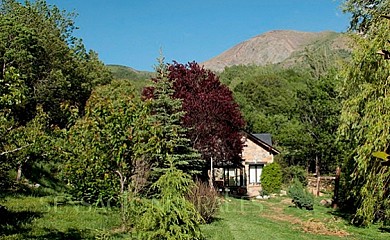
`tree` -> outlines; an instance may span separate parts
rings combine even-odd
[[[181,124],[184,113],[182,110],[182,101],[173,97],[174,93],[173,84],[167,77],[168,73],[162,58],[159,58],[159,64],[156,68],[157,76],[152,82],[153,96],[145,101],[150,109],[151,117],[150,119],[156,132],[156,150],[150,157],[151,164],[152,168],[151,177],[152,184],[150,192],[154,194],[152,202],[145,200],[142,209],[145,209],[141,215],[133,225],[137,238],[146,239],[201,239],[202,237],[199,227],[202,218],[193,205],[185,197],[188,193],[193,183],[189,174],[184,172],[197,173],[200,155],[191,148],[189,139],[186,136],[186,130]],[[139,209],[134,209],[135,212],[139,212]]]
[[[300,120],[304,126],[307,136],[311,141],[306,143],[305,148],[305,155],[308,160],[307,165],[308,169],[315,170],[318,176],[320,172],[333,173],[337,167],[339,152],[338,146],[335,142],[337,129],[339,125],[339,119],[341,107],[339,93],[336,89],[340,84],[332,68],[327,68],[328,73],[321,74],[318,79],[312,79],[306,82],[308,88],[298,91],[298,105]]]
[[[379,16],[382,15],[388,14],[388,10],[390,6],[390,2],[387,0],[346,0],[343,6],[343,11],[351,14],[350,26],[350,30],[365,34],[369,31],[375,31],[375,26],[380,20]]]
[[[334,144],[340,110],[338,87],[339,81],[336,75],[336,67],[340,60],[331,61],[337,58],[337,54],[333,55],[327,54],[323,50],[309,48],[305,52],[306,60],[300,64],[304,66],[299,70],[295,68],[287,69],[276,66],[236,66],[227,68],[221,74],[222,81],[229,84],[233,89],[235,98],[239,104],[247,123],[247,130],[253,132],[267,132],[272,134],[274,143],[282,153],[278,155],[279,163],[290,166],[298,165],[303,167],[308,171],[315,171],[316,161],[322,168],[322,172],[333,173],[337,162],[336,157],[337,149]]]
[[[1,0],[0,5],[0,79],[2,83],[0,91],[2,100],[0,104],[1,124],[0,128],[5,130],[0,141],[0,150],[3,154],[0,161],[5,162],[9,165],[21,165],[14,163],[15,159],[27,158],[16,162],[28,163],[32,159],[38,160],[44,158],[47,137],[40,145],[36,140],[33,145],[19,140],[23,135],[27,139],[35,135],[30,130],[34,132],[29,126],[36,126],[35,121],[42,123],[42,115],[47,123],[37,129],[45,128],[47,132],[50,125],[51,130],[71,126],[69,120],[72,114],[72,109],[77,108],[82,116],[85,104],[90,95],[92,88],[100,84],[107,84],[111,79],[111,75],[97,57],[96,53],[91,51],[87,53],[80,39],[73,37],[74,23],[74,14],[69,14],[64,11],[60,11],[57,7],[48,5],[42,0],[32,2],[27,1],[23,4],[15,0]],[[31,150],[31,154],[39,154],[34,157],[26,153]],[[40,154],[36,151],[40,147]],[[12,152],[12,156],[7,153]]]
[[[346,198],[356,211],[354,222],[360,224],[367,225],[376,220],[390,220],[390,172],[386,166],[382,166],[379,160],[371,155],[377,151],[389,151],[390,117],[390,96],[388,91],[390,70],[390,64],[375,52],[384,47],[388,38],[390,40],[389,21],[384,19],[376,21],[371,21],[364,37],[354,35],[356,47],[353,56],[352,63],[348,65],[343,73],[344,81],[342,92],[345,99],[342,104],[341,119],[339,130],[339,137],[345,148],[346,153],[344,167]],[[385,5],[390,1],[380,1]]]
[[[151,187],[158,193],[156,197],[153,201],[144,201],[142,208],[145,209],[134,224],[134,228],[137,239],[204,239],[199,227],[199,224],[203,222],[202,218],[195,208],[192,203],[188,201],[185,197],[193,184],[194,184],[189,175],[178,169],[175,165],[175,161],[168,153],[165,158],[166,163],[170,165]]]
[[[63,168],[63,179],[69,183],[71,192],[74,197],[90,203],[95,203],[102,200],[106,202],[110,201],[114,203],[118,201],[118,196],[129,190],[130,185],[137,182],[131,182],[136,174],[143,179],[144,184],[151,164],[147,158],[157,149],[156,134],[150,120],[149,110],[147,106],[135,98],[132,86],[125,81],[114,81],[109,85],[98,87],[93,93],[86,106],[86,115],[77,121],[69,130],[67,134],[67,141],[58,143],[57,150],[62,152],[60,158],[66,159]]]
[[[183,127],[188,129],[187,136],[191,141],[192,147],[199,151],[202,155],[203,160],[208,162],[211,158],[216,162],[225,162],[230,161],[234,163],[239,163],[242,149],[241,131],[244,126],[244,122],[239,109],[233,98],[232,93],[226,86],[222,84],[214,73],[201,67],[195,62],[189,63],[185,65],[175,62],[168,66],[168,79],[173,85],[174,92],[173,97],[181,100],[184,113],[182,120]],[[144,96],[148,96],[153,95],[153,89],[148,88],[144,90]]]
[[[14,163],[7,160],[8,154],[16,152],[28,146],[16,146],[10,143],[11,138],[9,137],[10,133],[14,131],[15,125],[15,121],[12,116],[12,109],[20,107],[24,105],[26,96],[24,91],[26,87],[23,85],[23,81],[20,80],[18,74],[14,68],[10,68],[9,70],[4,73],[4,78],[0,80],[0,149],[0,189],[6,189],[10,183],[10,182],[7,176],[10,169],[14,167]]]
[[[281,155],[285,164],[307,166],[306,147],[311,141],[311,137],[307,134],[305,126],[301,121],[299,114],[298,92],[306,88],[306,81],[311,78],[306,72],[293,69],[283,69],[276,66],[268,66],[264,67],[256,66],[236,66],[225,69],[221,76],[222,81],[226,83],[230,82],[230,87],[233,88],[235,98],[241,109],[247,123],[247,130],[253,132],[265,132],[273,134],[273,142],[282,153]]]
[[[48,6],[45,1],[26,2],[24,5],[15,0],[2,0],[0,7],[0,19],[1,23],[0,40],[0,79],[4,79],[4,75],[10,68],[14,68],[25,87],[26,102],[23,108],[14,109],[13,114],[22,124],[30,120],[35,115],[36,105],[42,105],[44,111],[48,113],[51,122],[62,127],[66,126],[68,112],[62,108],[64,104],[76,106],[82,111],[93,87],[99,84],[108,83],[111,79],[109,72],[98,59],[95,52],[87,53],[81,40],[72,36],[74,27],[73,15],[60,11],[56,6]]]
[[[168,79],[168,72],[166,66],[163,62],[163,58],[159,59],[159,64],[156,68],[157,77],[152,80],[152,86],[148,89],[153,89],[152,98],[146,99],[151,111],[152,117],[152,121],[160,131],[157,134],[158,140],[157,151],[153,158],[153,165],[154,171],[160,175],[159,171],[163,170],[169,166],[169,163],[165,161],[167,154],[170,155],[174,162],[176,167],[185,171],[191,174],[198,174],[201,169],[200,155],[190,146],[190,141],[187,137],[187,129],[181,124],[186,113],[183,111],[182,100],[174,97],[174,83]]]

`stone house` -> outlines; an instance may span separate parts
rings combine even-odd
[[[280,151],[273,147],[272,143],[271,134],[266,133],[262,134],[252,134],[247,132],[243,132],[243,138],[244,144],[243,151],[241,156],[243,161],[241,166],[230,166],[232,165],[217,166],[214,170],[214,182],[219,189],[222,190],[231,191],[238,194],[246,194],[249,196],[254,196],[258,195],[261,188],[261,174],[264,166],[274,161],[274,156],[280,153]]]

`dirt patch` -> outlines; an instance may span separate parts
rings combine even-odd
[[[327,226],[323,223],[318,220],[311,219],[300,223],[301,227],[304,232],[312,233],[320,235],[327,235],[344,237],[350,235],[349,233],[343,230],[338,229],[335,227],[330,228],[332,227]]]
[[[299,229],[305,232],[320,235],[324,235],[344,237],[351,235],[347,232],[339,229],[335,226],[331,226],[325,224],[319,220],[315,219],[310,219],[305,221],[297,217],[284,213],[283,209],[288,206],[291,206],[291,199],[284,199],[279,203],[273,203],[262,201],[262,202],[269,210],[262,213],[261,216],[272,220],[279,221],[288,222],[294,225],[298,226]]]
[[[286,198],[282,199],[280,203],[284,204],[285,205],[291,205],[292,206],[293,205],[292,200],[291,198]]]

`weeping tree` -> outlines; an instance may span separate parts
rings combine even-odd
[[[389,5],[389,0],[345,0],[343,7],[343,11],[351,14],[350,25],[349,30],[356,31],[364,34],[372,30],[375,26],[380,20],[378,16],[388,13]]]
[[[361,26],[366,26],[364,37],[355,34],[354,38],[356,45],[352,60],[343,73],[344,81],[342,92],[345,99],[343,103],[339,131],[339,137],[344,145],[346,152],[344,167],[344,188],[347,193],[343,200],[348,202],[355,214],[353,221],[357,224],[366,225],[376,221],[388,221],[390,217],[390,169],[382,164],[378,158],[373,157],[373,153],[377,151],[389,151],[390,129],[390,96],[389,91],[390,77],[390,62],[376,53],[385,47],[390,36],[390,21],[380,17],[380,11],[376,14],[372,14],[368,17],[363,15],[364,19],[376,19]],[[389,4],[389,1],[380,1],[384,3]]]

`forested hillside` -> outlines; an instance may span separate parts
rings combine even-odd
[[[136,70],[130,67],[123,66],[119,65],[107,65],[107,67],[111,72],[114,79],[121,80],[129,81],[134,87],[137,93],[141,94],[143,88],[148,84],[148,80],[150,80],[155,74],[151,72],[141,71]]]
[[[333,144],[336,138],[336,132],[338,125],[338,117],[340,113],[340,101],[337,91],[337,87],[340,82],[333,76],[323,72],[319,78],[314,76],[309,69],[286,69],[275,66],[262,67],[256,66],[238,66],[225,69],[221,74],[221,81],[229,85],[234,93],[235,98],[239,105],[246,121],[246,129],[251,132],[258,133],[272,133],[274,144],[281,149],[280,163],[285,166],[300,166],[310,172],[316,172],[316,165],[320,165],[321,171],[326,174],[332,174],[339,161],[336,146]]]

